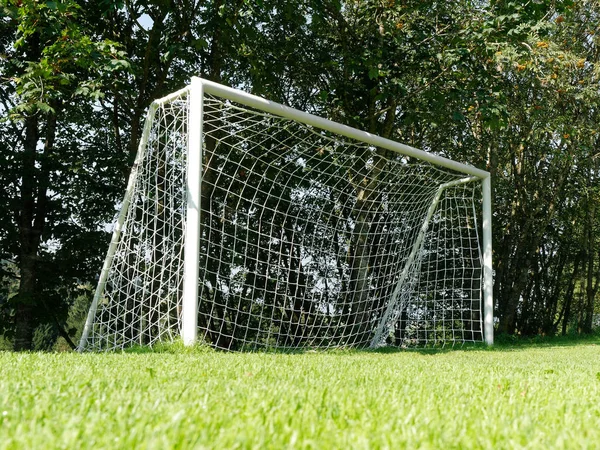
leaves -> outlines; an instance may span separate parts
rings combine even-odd
[[[63,289],[70,272],[91,280],[98,262],[85,251],[86,240],[103,248],[103,224],[110,221],[128,169],[127,161],[137,148],[144,109],[153,99],[184,86],[193,74],[252,89],[254,93],[492,171],[494,190],[495,295],[502,324],[524,333],[555,332],[558,320],[569,323],[568,299],[585,292],[589,282],[579,277],[569,291],[579,254],[595,254],[584,265],[598,268],[598,239],[584,239],[584,224],[599,232],[597,218],[585,214],[596,202],[600,63],[598,59],[600,5],[597,1],[505,2],[357,2],[287,0],[194,3],[150,2],[94,2],[60,1],[2,0],[0,31],[1,114],[0,175],[0,258],[15,260],[20,248],[18,225],[26,121],[36,122],[35,191],[48,176],[52,194],[42,242],[55,238],[62,246],[60,252],[41,252],[41,261],[63,260],[40,278],[44,290]],[[42,154],[49,117],[58,118],[54,155],[45,158]],[[140,26],[143,16],[152,18],[152,28]],[[58,294],[52,294],[58,306],[63,302]]]
[[[13,65],[13,74],[12,79],[15,84],[15,90],[21,101],[13,110],[13,114],[40,112],[46,114],[55,112],[51,104],[69,102],[83,96],[96,100],[100,98],[102,81],[112,78],[113,74],[129,70],[131,66],[120,44],[110,40],[94,41],[81,27],[79,20],[80,6],[73,1],[51,2],[42,3],[30,0],[19,1],[18,16],[14,47],[18,53],[12,56],[20,61]],[[96,89],[82,86],[86,78],[95,78]],[[40,56],[36,59],[29,59],[36,54]]]

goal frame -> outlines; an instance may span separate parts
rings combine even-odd
[[[440,186],[437,195],[432,203],[396,288],[371,343],[371,347],[377,347],[385,330],[387,317],[392,313],[394,302],[413,257],[419,248],[431,217],[443,192],[447,187],[480,180],[482,188],[482,267],[483,284],[482,295],[483,319],[483,335],[486,345],[493,345],[494,339],[492,245],[491,177],[489,172],[388,139],[305,112],[235,89],[194,76],[189,86],[154,102],[150,105],[136,157],[129,179],[127,188],[96,289],[79,344],[79,351],[85,349],[99,302],[103,293],[132,197],[138,173],[150,135],[153,117],[160,106],[184,94],[189,95],[187,164],[186,194],[187,198],[184,249],[184,259],[181,322],[181,337],[185,346],[192,346],[198,341],[198,284],[200,241],[200,207],[202,175],[203,121],[204,94],[209,94],[262,111],[381,148],[465,174],[465,178]]]

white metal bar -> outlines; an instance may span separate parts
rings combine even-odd
[[[492,256],[492,222],[491,177],[484,178],[482,183],[483,199],[482,211],[483,219],[483,234],[482,238],[483,242],[483,294],[484,332],[485,342],[489,345],[493,345],[494,339],[493,306],[493,279]]]
[[[189,93],[191,86],[186,86],[186,87],[179,90],[159,99],[158,99],[153,102],[157,104],[160,106],[171,102],[176,99],[180,97],[182,97]]]
[[[417,254],[421,249],[431,218],[436,210],[443,193],[447,188],[474,181],[479,181],[478,177],[469,177],[448,182],[440,185],[424,219],[423,223],[402,271],[386,310],[380,321],[370,345],[371,348],[379,347],[384,344],[386,338],[386,334],[395,324],[397,319],[392,316],[398,303],[398,298],[412,267]]]
[[[306,124],[380,147],[436,164],[437,165],[483,179],[487,177],[489,173],[480,169],[445,158],[384,138],[301,111],[228,87],[206,80],[193,77],[201,81],[204,87],[204,92],[222,97],[239,103]]]
[[[111,239],[108,251],[103,265],[98,283],[82,334],[79,345],[78,351],[83,351],[86,346],[97,309],[99,301],[104,292],[109,273],[119,241],[122,230],[128,211],[137,179],[140,167],[144,158],[155,114],[159,103],[153,102],[150,106],[146,117],[143,131],[134,163],[131,169],[126,192],[123,201]]]
[[[203,142],[202,128],[203,106],[203,85],[201,80],[193,77],[191,85],[188,118],[187,182],[187,206],[184,251],[184,264],[182,306],[182,326],[181,330],[183,342],[185,346],[195,345],[197,338],[199,254],[200,248],[200,211],[202,168],[202,150]]]

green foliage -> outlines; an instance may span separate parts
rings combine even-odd
[[[218,352],[141,354],[0,354],[0,449],[64,447],[77,448],[396,448],[583,448],[600,439],[600,407],[597,401],[600,390],[600,348],[597,343],[577,346],[493,351],[480,350],[428,353],[400,352],[390,353],[338,352],[291,354],[227,354]]]
[[[18,290],[18,270],[15,264],[8,261],[0,261],[0,317],[9,318],[14,315],[14,311],[12,301]],[[4,321],[0,321],[0,336],[11,338],[11,329],[6,320]]]
[[[0,352],[3,352],[7,351],[12,350],[13,346],[12,342],[11,342],[4,336],[0,335]]]
[[[565,347],[589,344],[597,344],[600,338],[599,330],[594,333],[586,334],[572,333],[562,336],[537,335],[533,336],[520,336],[512,334],[500,334],[495,336],[494,346],[489,349],[495,351],[499,350],[502,351],[513,350],[525,348],[556,347]]]
[[[11,80],[15,86],[15,91],[20,100],[12,112],[17,115],[34,113],[38,111],[45,114],[56,113],[54,105],[77,101],[79,97],[97,100],[104,96],[103,81],[109,80],[117,73],[130,68],[125,52],[120,49],[121,45],[111,40],[94,41],[79,21],[81,7],[73,1],[65,0],[58,2],[41,2],[30,0],[11,0],[7,3],[17,12],[13,16],[17,25],[15,34],[13,64],[14,75]],[[39,58],[29,59],[38,51]],[[93,77],[89,76],[90,71],[95,73]]]
[[[48,323],[38,325],[34,333],[33,340],[33,351],[48,351],[52,350],[58,337],[58,333],[55,327]]]
[[[42,348],[51,348],[53,340],[64,323],[68,309],[81,281],[92,279],[101,250],[91,251],[97,243],[104,249],[104,235],[99,224],[111,220],[117,192],[121,191],[123,165],[126,155],[118,155],[111,147],[111,131],[104,128],[108,113],[99,107],[114,84],[114,79],[129,71],[130,65],[122,46],[114,41],[99,38],[82,16],[82,8],[74,1],[47,2],[2,0],[2,6],[8,17],[0,25],[0,69],[4,78],[0,90],[0,125],[6,136],[0,150],[1,159],[6,160],[2,168],[2,210],[6,211],[1,224],[0,258],[15,261],[14,277],[19,281],[9,301],[0,301],[0,320],[3,331],[10,334],[17,329],[24,329],[23,346],[31,348],[37,338]]]
[[[149,2],[0,0],[0,136],[0,260],[13,261],[19,267],[5,278],[5,266],[0,266],[0,330],[13,331],[16,304],[8,301],[16,294],[25,249],[39,247],[34,258],[37,301],[45,300],[48,308],[37,308],[33,326],[50,322],[49,309],[68,330],[81,324],[81,286],[95,281],[108,240],[104,225],[112,221],[139,140],[145,107],[153,100],[183,86],[193,74],[251,89],[254,93],[489,170],[494,178],[495,295],[501,331],[528,335],[573,330],[588,331],[594,314],[599,308],[597,297],[600,276],[598,163],[600,3],[596,0],[560,1],[437,2],[378,0],[355,2],[299,0],[274,0],[230,2]],[[39,238],[24,239],[24,217],[33,225],[37,216]],[[68,318],[70,308],[77,311],[79,319]],[[25,151],[27,136],[33,141]]]

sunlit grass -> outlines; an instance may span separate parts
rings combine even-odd
[[[591,342],[582,345],[496,350],[460,350],[437,352],[369,352],[349,351],[291,354],[264,353],[234,354],[203,350],[187,351],[175,347],[161,353],[77,354],[28,354],[0,353],[0,448],[344,448],[592,448],[600,443],[600,344]]]

